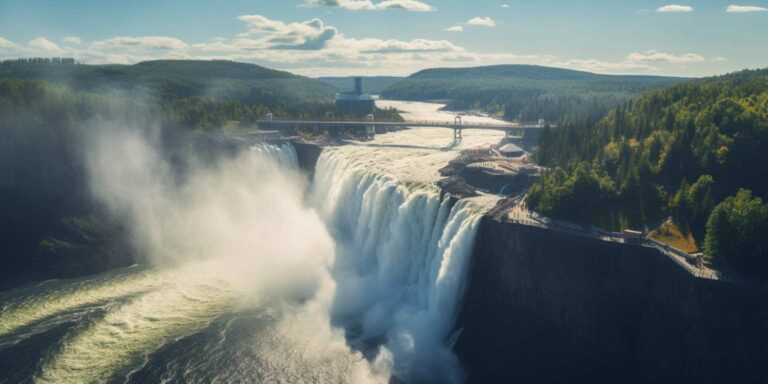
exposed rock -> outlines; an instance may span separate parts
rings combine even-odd
[[[314,175],[316,164],[322,152],[322,146],[318,144],[311,142],[300,140],[292,140],[291,144],[294,146],[297,156],[299,168],[311,177]]]
[[[768,358],[768,293],[765,289],[697,278],[691,275],[665,256],[652,249],[639,246],[608,242],[485,218],[481,224],[464,304],[456,325],[462,331],[454,348],[469,373],[468,382],[765,382],[764,363]]]
[[[497,172],[483,167],[474,166],[479,160],[463,155],[453,160],[446,166],[440,170],[440,174],[445,177],[436,184],[454,195],[465,197],[473,197],[478,195],[477,191],[493,194],[501,193],[516,194],[530,187],[535,180],[530,174],[521,172],[516,173],[512,171]]]

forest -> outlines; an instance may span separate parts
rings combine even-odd
[[[219,60],[206,61],[192,60],[162,60],[146,61],[131,65],[108,64],[104,65],[72,64],[68,65],[32,59],[23,59],[19,61],[6,61],[0,64],[0,78],[13,79],[35,79],[68,86],[76,91],[93,92],[105,92],[119,90],[127,93],[167,100],[181,99],[191,97],[209,97],[235,100],[245,103],[257,103],[273,108],[283,107],[291,101],[299,103],[331,100],[336,92],[334,88],[320,81],[251,64]]]
[[[615,229],[640,228],[670,215],[682,231],[691,233],[699,245],[713,261],[724,261],[748,275],[768,277],[768,208],[764,202],[768,195],[768,85],[768,69],[746,71],[686,82],[661,90],[651,91],[622,104],[597,121],[573,121],[543,131],[536,160],[548,169],[540,182],[531,189],[528,202],[535,210],[551,216]]]
[[[542,119],[553,121],[601,117],[612,108],[643,91],[668,86],[684,80],[680,78],[648,76],[623,76],[601,75],[580,71],[529,65],[500,65],[468,68],[439,68],[422,70],[386,88],[381,95],[385,98],[408,100],[447,100],[448,109],[460,110],[469,109],[481,110],[511,120],[531,121]]]
[[[228,122],[234,121],[243,126],[251,126],[254,120],[271,112],[276,117],[308,118],[313,117],[358,117],[348,112],[337,109],[333,103],[336,88],[321,81],[251,64],[226,61],[166,60],[147,61],[131,65],[97,65],[75,64],[73,60],[37,58],[3,61],[0,65],[0,81],[6,80],[0,94],[1,99],[22,101],[27,91],[55,94],[64,99],[79,98],[98,95],[104,101],[149,103],[148,108],[157,109],[164,120],[190,129],[215,130],[221,128]],[[394,119],[397,115],[393,111],[375,110],[375,114],[382,119]],[[19,80],[38,80],[40,83],[24,83]]]

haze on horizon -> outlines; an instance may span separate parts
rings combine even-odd
[[[164,2],[142,1],[102,4],[79,0],[63,3],[51,0],[8,0],[0,3],[0,59],[63,56],[88,64],[131,63],[153,59],[222,59],[253,63],[310,76],[349,75],[406,75],[428,67],[461,67],[498,64],[534,64],[590,71],[599,73],[692,76],[704,76],[763,66],[768,56],[764,41],[768,33],[768,4],[765,0],[727,1],[584,1],[577,4],[564,0],[530,1],[514,0],[356,0],[222,1],[212,7],[209,1]]]

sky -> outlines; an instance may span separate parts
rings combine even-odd
[[[502,64],[532,64],[570,68],[600,73],[690,76],[708,76],[749,68],[768,67],[768,0],[706,0],[677,2],[645,0],[261,0],[180,1],[140,0],[109,1],[83,0],[0,0],[0,60],[22,57],[70,57],[87,64],[115,63],[127,64],[154,59],[224,59],[252,63],[309,76],[406,75],[430,67],[461,67]]]

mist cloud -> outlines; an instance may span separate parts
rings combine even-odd
[[[205,296],[205,304],[212,309],[204,316],[215,316],[215,311],[224,310],[232,299],[218,291],[230,292],[241,305],[260,306],[268,304],[281,312],[274,336],[285,342],[295,364],[342,364],[340,380],[352,383],[388,383],[390,375],[388,360],[383,358],[369,364],[360,353],[350,349],[341,330],[331,326],[330,316],[337,285],[330,271],[334,261],[335,244],[318,215],[304,202],[307,180],[297,171],[294,148],[258,145],[215,161],[183,153],[183,170],[167,159],[167,149],[159,143],[160,132],[155,129],[114,122],[99,122],[83,129],[86,165],[94,197],[115,217],[130,229],[133,246],[157,269],[174,271],[175,282],[163,291],[153,292],[112,315],[121,318],[139,312],[153,317],[156,312],[172,315],[171,309],[155,307],[170,298],[197,295],[211,286],[215,295]],[[168,325],[144,324],[161,339],[182,333]],[[146,352],[156,346],[137,333],[130,336],[136,351]],[[70,345],[69,351],[50,365],[52,373],[59,360],[66,362],[81,347],[91,347],[83,342]],[[96,335],[108,333],[109,325],[98,324],[88,331]],[[124,360],[135,350],[127,350],[115,355]],[[218,304],[219,295],[226,301]]]

